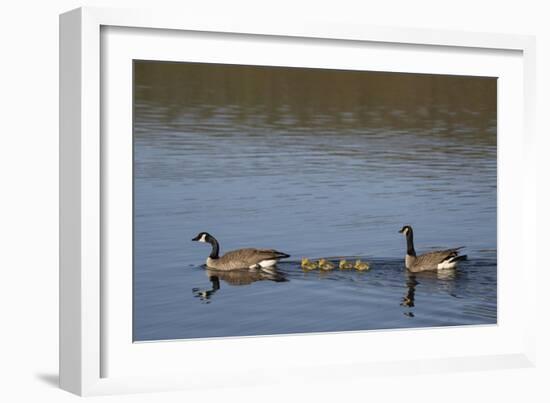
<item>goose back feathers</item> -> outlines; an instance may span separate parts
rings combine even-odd
[[[219,256],[219,243],[215,238],[206,232],[202,232],[192,239],[194,241],[211,243],[212,251],[206,261],[206,266],[212,269],[225,271],[243,269],[256,269],[270,267],[275,265],[281,259],[291,257],[288,254],[271,249],[244,248],[228,252],[222,256]]]

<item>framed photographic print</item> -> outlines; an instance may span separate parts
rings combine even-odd
[[[81,395],[293,381],[293,377],[406,372],[530,366],[533,358],[532,323],[526,313],[533,302],[535,259],[525,250],[525,234],[534,227],[531,135],[534,39],[524,36],[348,26],[314,22],[297,26],[261,21],[216,21],[137,10],[77,9],[61,16],[61,151],[60,379],[62,387]]]

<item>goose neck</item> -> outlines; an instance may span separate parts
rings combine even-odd
[[[209,256],[212,259],[218,259],[219,257],[219,244],[217,240],[213,237],[212,236],[209,240],[210,245],[211,243],[212,249],[212,250]]]
[[[416,256],[416,253],[414,247],[413,239],[413,235],[412,230],[409,230],[406,236],[407,242],[407,255],[414,256]]]

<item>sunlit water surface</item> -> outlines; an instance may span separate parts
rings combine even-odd
[[[310,76],[306,70],[143,63],[135,64],[134,149],[134,341],[206,337],[254,335],[496,323],[496,85],[493,79],[460,78],[319,71]],[[208,231],[220,241],[222,251],[251,246],[274,248],[293,255],[273,273],[214,273],[203,267],[210,246],[190,241],[200,231]],[[398,231],[406,223],[414,226],[417,251],[465,245],[469,258],[456,273],[424,273],[411,277],[404,268],[405,241]],[[358,257],[371,263],[371,271],[302,272],[298,262],[301,257]]]

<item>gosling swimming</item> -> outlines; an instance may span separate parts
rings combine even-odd
[[[405,258],[405,265],[408,270],[412,272],[418,272],[432,270],[451,269],[455,269],[459,261],[467,259],[467,255],[459,255],[458,251],[464,247],[453,248],[444,250],[439,250],[430,252],[417,256],[414,248],[413,239],[413,230],[411,226],[407,225],[402,227],[402,229],[398,231],[405,234],[407,242],[407,250]]]
[[[325,259],[320,259],[318,262],[318,266],[320,270],[327,271],[333,270],[335,267],[335,265],[329,261]]]
[[[339,269],[342,270],[349,270],[354,268],[354,264],[352,262],[348,262],[344,259],[339,261]]]
[[[301,262],[301,266],[304,271],[309,271],[314,270],[318,268],[318,264],[315,262],[310,261],[308,258],[302,258]]]
[[[360,271],[367,271],[370,269],[370,265],[366,262],[361,262],[361,260],[356,260],[356,261],[353,267],[354,267],[355,270]]]
[[[213,236],[206,232],[200,232],[192,241],[209,243],[212,247],[211,253],[206,260],[207,267],[217,270],[221,270],[225,271],[243,269],[254,269],[265,268],[275,266],[280,259],[291,257],[288,254],[272,249],[245,248],[231,251],[219,257],[219,243]]]

